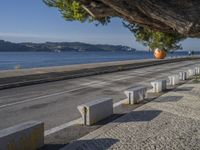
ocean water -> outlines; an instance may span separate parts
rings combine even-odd
[[[144,59],[153,58],[153,54],[150,52],[145,51],[127,52],[112,52],[98,51],[96,52],[63,52],[59,53],[51,52],[0,52],[0,70],[9,70],[17,68],[15,67],[24,68],[35,68],[39,67],[60,66],[65,65],[80,64],[94,63],[103,62],[117,61],[128,60],[133,60]],[[183,56],[189,54],[186,52],[176,52],[176,53],[168,55],[168,57],[172,57]]]

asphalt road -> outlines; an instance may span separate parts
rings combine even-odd
[[[192,67],[200,65],[200,61],[183,61],[185,62],[174,63],[148,67],[126,71],[112,73],[100,75],[86,77],[53,82],[21,87],[11,89],[1,90],[0,93],[0,129],[6,128],[26,121],[33,120],[37,120],[45,122],[45,130],[53,128],[62,124],[76,119],[80,117],[80,115],[77,109],[77,106],[83,103],[93,100],[105,97],[112,97],[115,103],[126,98],[124,94],[124,90],[138,84],[148,86],[150,89],[150,82],[156,79],[165,78],[167,79],[167,76],[178,72],[179,71],[188,69]]]

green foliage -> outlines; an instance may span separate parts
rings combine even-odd
[[[135,24],[125,24],[124,22],[124,26],[128,28],[133,33],[136,38],[137,41],[142,43],[143,45],[148,46],[152,51],[156,48],[160,48],[166,51],[181,49],[181,45],[177,44],[182,40],[186,38],[177,33],[165,33],[151,30],[140,26]],[[73,21],[74,20],[82,22],[87,21],[91,22],[96,21],[98,21],[96,25],[101,24],[108,24],[110,21],[110,17],[99,18],[95,18],[90,15],[87,11],[80,3],[75,0],[43,0],[48,6],[57,8],[61,13],[64,18],[69,21]]]
[[[99,18],[95,18],[90,15],[82,6],[80,3],[74,0],[43,0],[44,3],[51,7],[54,7],[58,9],[61,13],[64,18],[68,21],[78,21],[83,22],[88,21],[90,22],[97,21],[96,25],[101,24],[105,25],[106,24],[110,22],[110,17]]]
[[[90,17],[86,11],[82,8],[81,4],[73,0],[43,0],[48,6],[52,7],[56,7],[61,13],[66,20],[71,21],[75,20],[83,22],[89,19],[90,19]]]
[[[151,51],[152,49],[152,52],[155,48],[159,48],[162,49],[166,51],[176,50],[178,49],[182,49],[181,45],[179,43],[180,41],[185,39],[186,37],[183,36],[177,33],[165,33],[151,30],[135,24],[125,24],[124,22],[124,26],[128,28],[134,35],[137,41],[142,43],[144,46],[148,46]]]

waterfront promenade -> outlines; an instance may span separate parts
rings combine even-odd
[[[121,107],[120,102],[125,99],[124,90],[125,90],[136,85],[143,85],[148,87],[148,91],[151,87],[150,82],[157,79],[167,79],[168,76],[190,68],[194,68],[196,66],[200,66],[200,60],[187,60],[189,61],[184,61],[150,66],[131,69],[123,71],[77,78],[45,83],[0,90],[0,118],[2,121],[0,125],[0,129],[2,129],[24,122],[31,120],[36,120],[44,122],[45,126],[45,133],[50,133],[45,135],[45,143],[52,145],[60,145],[67,144],[73,140],[78,139],[96,129],[106,124],[106,123],[96,125],[89,127],[84,127],[78,124],[77,120],[80,118],[80,114],[77,109],[77,106],[84,103],[104,97],[109,97],[113,99],[114,103],[114,113],[121,116],[132,111],[136,106]],[[69,122],[72,125],[69,127]]]
[[[92,150],[96,149],[103,150],[181,150],[185,149],[200,150],[200,94],[200,79],[199,83],[189,82],[188,83],[178,87],[172,91],[165,94],[161,96],[153,101],[146,104],[134,110],[120,118],[83,137],[73,142],[61,150]]]

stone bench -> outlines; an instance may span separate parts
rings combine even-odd
[[[172,76],[168,76],[169,80],[169,85],[173,86],[178,84],[179,82],[179,75],[170,75]]]
[[[82,116],[82,123],[85,125],[91,125],[108,117],[112,115],[113,113],[113,100],[110,98],[103,98],[105,99],[101,99],[89,102],[85,104],[83,104],[77,107]]]
[[[185,81],[187,78],[187,72],[179,72],[179,79],[183,81]]]
[[[167,86],[167,81],[165,80],[155,80],[157,81],[152,81],[151,84],[153,87],[153,91],[154,93],[158,93],[163,91],[166,90]]]
[[[139,87],[135,87],[127,90],[124,92],[127,97],[128,103],[128,104],[132,104],[130,105],[134,104],[139,103],[139,102],[144,100],[146,95],[147,89],[146,87],[140,86]]]
[[[195,74],[195,69],[189,69],[187,73],[188,78],[189,77],[193,77]]]
[[[199,75],[200,73],[200,67],[195,67],[195,75]]]
[[[0,131],[0,150],[35,150],[41,148],[44,144],[44,123],[35,121],[30,121],[25,123],[24,123],[11,127],[1,130]]]

